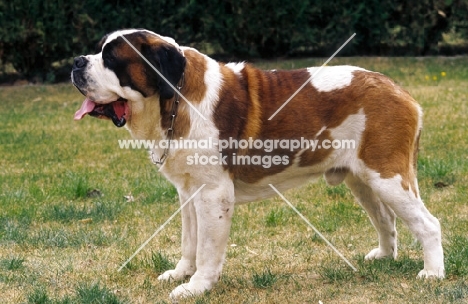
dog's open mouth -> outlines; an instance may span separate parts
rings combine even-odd
[[[124,126],[126,123],[126,117],[128,113],[128,107],[127,100],[120,98],[113,102],[105,104],[99,104],[95,102],[88,98],[86,98],[83,103],[80,109],[75,113],[74,118],[76,120],[80,120],[87,114],[94,117],[101,118],[106,118],[111,119],[115,126],[120,127]]]

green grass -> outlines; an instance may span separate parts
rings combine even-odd
[[[152,252],[149,254],[145,254],[143,253],[141,258],[135,258],[135,260],[127,264],[126,268],[137,272],[144,268],[148,269],[156,273],[162,273],[167,270],[174,269],[175,265],[174,261],[166,254],[160,251],[158,252]]]
[[[19,270],[23,268],[24,258],[13,257],[11,258],[7,258],[0,260],[0,268],[5,269],[3,270],[8,270],[12,271]]]
[[[27,296],[27,302],[31,304],[46,304],[51,303],[51,301],[49,297],[45,288],[36,288],[34,291]]]
[[[278,280],[278,276],[270,271],[270,269],[265,269],[262,273],[258,273],[254,272],[252,276],[252,282],[254,287],[257,288],[268,288],[274,285]]]
[[[152,166],[145,150],[119,150],[118,139],[130,138],[128,132],[116,128],[109,122],[88,118],[78,122],[73,121],[73,115],[84,98],[69,84],[43,86],[0,87],[0,111],[3,117],[0,132],[0,296],[2,303],[169,303],[168,295],[178,282],[157,282],[157,275],[174,266],[180,255],[180,218],[175,218],[121,273],[116,270],[178,207],[177,191]],[[399,222],[399,256],[397,260],[364,261],[364,255],[377,245],[376,234],[364,213],[345,186],[328,187],[323,180],[284,194],[359,270],[355,273],[279,198],[236,207],[223,275],[213,290],[197,298],[180,301],[184,303],[363,303],[463,303],[468,301],[468,185],[468,62],[466,57],[451,58],[335,58],[330,64],[350,64],[381,72],[393,78],[407,89],[422,105],[425,113],[418,165],[421,194],[426,206],[442,222],[447,280],[415,280],[417,273],[422,267],[422,251],[406,227]],[[294,68],[323,64],[324,58],[260,62],[255,63],[267,69]]]
[[[58,299],[51,299],[45,287],[39,287],[34,289],[31,293],[27,295],[27,303],[34,304],[79,304],[83,303],[90,304],[116,304],[131,303],[125,299],[121,299],[116,294],[117,292],[111,291],[104,287],[101,287],[100,284],[91,284],[83,283],[83,284],[76,286],[73,297],[68,295]]]

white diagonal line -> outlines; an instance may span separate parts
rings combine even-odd
[[[203,120],[207,120],[206,118],[185,96],[181,94],[181,92],[174,87],[165,77],[160,71],[156,69],[153,64],[149,62],[147,58],[140,53],[126,38],[121,34],[120,35],[129,46],[147,63],[164,81],[176,92],[180,95],[195,112],[200,115]]]
[[[282,104],[280,108],[277,109],[275,113],[268,118],[268,120],[270,120],[276,116],[296,95],[318,74],[324,66],[328,64],[344,47],[345,46],[353,39],[356,34],[357,33],[354,33],[331,57],[316,70],[311,77],[309,77],[307,81],[303,83],[301,87],[294,92],[289,99],[288,99]]]
[[[118,270],[119,273],[137,254],[155,237],[159,232],[163,230],[168,223],[188,204],[195,195],[199,193],[206,184],[203,184],[200,188],[187,199],[164,223],[154,232],[152,236],[151,236],[126,260]]]
[[[331,248],[355,271],[357,271],[357,269],[339,252],[322,234],[309,222],[305,216],[300,213],[282,194],[271,184],[268,185],[287,203],[304,221],[305,221],[307,225],[311,227],[315,232],[317,234],[325,241],[327,245]]]

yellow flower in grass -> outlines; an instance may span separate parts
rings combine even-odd
[[[431,78],[435,81],[437,81],[438,77],[437,79],[437,75],[436,77],[435,75]]]
[[[446,72],[442,71],[441,74],[442,77],[446,77]]]

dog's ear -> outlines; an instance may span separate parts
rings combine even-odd
[[[174,86],[175,87],[181,78],[185,68],[186,60],[185,58],[177,48],[171,45],[160,45],[156,46],[152,45],[142,45],[142,55],[166,78],[165,81],[152,67],[148,67],[148,74],[150,85],[154,85],[156,90],[158,90],[161,99],[169,99],[173,97],[175,93],[173,89],[168,85],[167,80]]]

